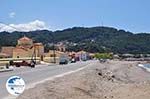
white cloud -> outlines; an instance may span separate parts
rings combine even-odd
[[[14,18],[16,14],[15,12],[11,12],[10,14],[9,12],[9,16],[10,18]]]
[[[0,24],[0,32],[4,31],[11,32],[16,31],[25,32],[39,30],[43,30],[48,29],[45,23],[45,22],[37,20],[27,23],[23,24],[11,24],[7,25],[3,24]]]

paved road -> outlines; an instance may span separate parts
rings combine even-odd
[[[37,67],[32,69],[28,67],[24,68],[20,68],[14,69],[14,71],[0,73],[0,97],[1,99],[9,95],[9,94],[6,89],[5,85],[8,78],[12,76],[19,76],[23,78],[25,80],[26,86],[33,85],[31,84],[36,83],[38,82],[54,76],[57,75],[58,75],[71,71],[73,71],[86,66],[92,62],[93,61],[89,61],[85,62],[81,62],[65,65],[61,66],[63,65],[41,65]]]

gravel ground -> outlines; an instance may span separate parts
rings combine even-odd
[[[117,61],[109,61],[109,62],[102,64],[98,62],[92,63],[94,64],[85,69],[79,72],[59,78],[56,79],[52,81],[48,81],[44,83],[38,85],[34,88],[26,90],[23,94],[18,97],[17,99],[150,99],[150,73],[149,73],[142,69],[138,67],[137,66],[138,62]]]

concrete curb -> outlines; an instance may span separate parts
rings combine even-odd
[[[13,69],[2,69],[4,70],[0,70],[0,74],[2,72],[6,72],[13,71]]]

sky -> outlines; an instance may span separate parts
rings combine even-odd
[[[73,27],[77,26],[84,27],[104,26],[113,27],[120,29],[122,29],[136,33],[145,32],[149,32],[150,34],[150,19],[149,21],[150,15],[150,0],[0,0],[0,31],[14,31],[15,29],[19,31],[27,31],[47,29],[54,31]],[[5,24],[9,24],[9,27],[5,25]],[[11,28],[14,27],[16,28]]]

